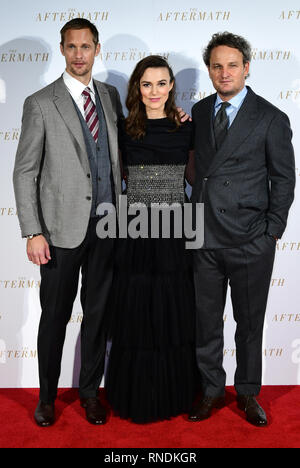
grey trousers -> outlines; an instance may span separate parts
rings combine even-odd
[[[264,320],[270,284],[274,261],[276,242],[271,236],[265,234],[246,244],[234,248],[210,250],[197,250],[194,254],[194,276],[196,299],[196,349],[197,363],[201,376],[204,396],[216,397],[224,395],[225,389],[226,375],[223,366],[224,330],[224,322],[223,318],[228,286],[230,284],[234,319],[237,325],[235,337],[237,366],[235,376],[235,388],[238,394],[245,395],[258,395],[261,387],[262,365],[262,344]]]

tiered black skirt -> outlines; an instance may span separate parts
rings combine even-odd
[[[184,239],[142,239],[118,239],[116,243],[115,271],[109,311],[109,335],[112,341],[105,384],[107,398],[116,414],[123,418],[128,418],[137,423],[144,423],[167,419],[189,411],[193,402],[197,387],[197,373],[195,353],[195,332],[194,293],[192,275],[191,251],[186,250]]]

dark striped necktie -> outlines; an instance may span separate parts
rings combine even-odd
[[[84,112],[87,125],[96,143],[97,143],[98,139],[99,131],[99,120],[97,112],[96,107],[93,101],[92,101],[90,93],[91,91],[89,87],[87,87],[82,93],[82,94],[84,98]]]
[[[227,102],[223,102],[220,109],[218,111],[214,121],[214,130],[216,145],[216,149],[218,150],[221,146],[227,134],[229,119],[226,112],[226,108],[230,106],[231,105]]]

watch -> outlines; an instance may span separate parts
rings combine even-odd
[[[33,234],[25,236],[26,239],[32,240],[33,238],[38,236],[42,234],[40,233],[36,234]]]

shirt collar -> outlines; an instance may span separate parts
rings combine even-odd
[[[231,105],[236,108],[237,108],[240,106],[244,99],[248,91],[246,85],[241,91],[230,100],[227,102]],[[217,93],[217,96],[215,104],[215,108],[216,108],[221,105],[223,101],[222,100]]]
[[[95,91],[92,77],[88,86],[85,85],[75,78],[73,77],[65,70],[63,77],[65,84],[72,95],[73,97],[78,98],[81,96],[83,91],[88,87],[89,87],[93,95],[95,95]]]

